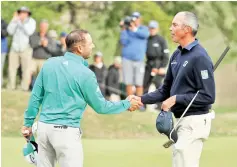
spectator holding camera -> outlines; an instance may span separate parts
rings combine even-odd
[[[26,7],[21,7],[21,8],[16,11],[18,12],[15,12],[13,17],[7,28],[7,30],[8,34],[13,36],[12,43],[9,55],[9,83],[8,88],[12,89],[13,91],[16,87],[16,76],[18,67],[21,65],[22,71],[22,77],[21,86],[22,90],[27,91],[28,91],[31,78],[31,69],[32,53],[32,49],[29,44],[29,38],[34,32],[36,28],[36,24],[35,20],[31,17],[31,13],[29,9]]]
[[[133,86],[136,86],[136,95],[141,96],[143,93],[143,81],[145,69],[144,60],[145,55],[147,46],[147,39],[149,36],[149,32],[147,27],[142,25],[141,24],[141,16],[139,12],[134,12],[132,15],[130,21],[127,17],[122,23],[121,21],[120,26],[122,26],[122,31],[120,35],[120,42],[122,46],[122,67],[124,83],[126,84],[126,89],[127,95],[132,95],[133,93]]]

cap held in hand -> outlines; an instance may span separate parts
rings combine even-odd
[[[174,126],[172,115],[173,114],[169,111],[164,111],[162,109],[158,116],[156,120],[156,127],[158,132],[162,134],[165,134],[169,139],[174,141],[174,143],[176,143],[178,139],[177,133],[174,129],[172,132],[172,130]]]

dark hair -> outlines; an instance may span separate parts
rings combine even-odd
[[[69,51],[72,51],[74,46],[76,45],[74,44],[83,43],[85,42],[85,35],[89,33],[88,31],[81,29],[77,29],[72,31],[66,36],[65,43],[66,41],[66,45]]]

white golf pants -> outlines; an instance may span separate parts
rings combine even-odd
[[[80,129],[78,128],[74,128],[70,127],[64,128],[62,126],[58,125],[42,123],[43,122],[38,122],[37,135],[38,150],[37,163],[37,167],[54,167],[57,160],[58,162],[60,167],[83,167],[83,150],[81,140],[81,136],[82,134]]]
[[[216,113],[212,112],[207,114],[199,115],[188,116],[181,119],[179,124],[177,128],[178,137],[178,141],[173,146],[173,167],[199,167],[199,163],[203,146],[203,142],[209,137],[211,126],[211,122],[214,117]]]

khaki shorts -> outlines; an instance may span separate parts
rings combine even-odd
[[[145,65],[143,61],[134,61],[123,58],[122,62],[123,80],[126,85],[132,85],[139,86],[143,86],[143,82],[145,70]]]

